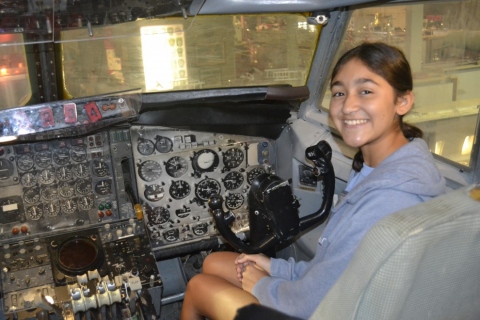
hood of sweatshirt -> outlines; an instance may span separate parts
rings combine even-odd
[[[415,194],[422,198],[429,198],[445,193],[445,181],[438,169],[425,141],[421,139],[414,139],[392,154],[383,161],[363,180],[354,188],[361,192],[351,193],[347,194],[344,200],[353,204],[360,199],[367,193],[373,190],[390,188],[407,193]]]

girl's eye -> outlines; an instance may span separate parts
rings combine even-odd
[[[373,93],[369,90],[363,90],[359,93],[364,94],[368,94]]]
[[[339,97],[345,95],[341,92],[336,92],[331,95],[334,97]]]

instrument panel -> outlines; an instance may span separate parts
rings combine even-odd
[[[225,209],[233,212],[237,218],[231,227],[236,234],[249,231],[247,195],[253,179],[261,173],[274,171],[275,148],[273,142],[264,138],[176,129],[152,126],[121,126],[84,135],[31,142],[24,142],[0,147],[0,269],[4,313],[23,319],[34,317],[33,311],[42,306],[44,296],[51,297],[67,318],[89,310],[115,316],[115,308],[122,308],[121,313],[136,309],[125,298],[127,292],[134,289],[137,296],[152,295],[156,297],[154,308],[158,311],[163,283],[155,259],[155,252],[207,239],[217,239],[219,235],[208,207],[209,197],[214,194],[223,195]],[[142,206],[141,214],[133,206],[138,202]]]
[[[154,250],[174,246],[183,243],[217,235],[212,216],[208,210],[208,199],[213,194],[221,194],[224,198],[225,209],[230,210],[235,214],[236,219],[231,228],[237,233],[249,230],[247,196],[252,180],[259,174],[273,171],[275,154],[272,142],[267,139],[247,136],[222,134],[183,130],[174,130],[162,127],[151,127],[133,126],[131,130],[132,148],[139,196],[145,215],[145,221]]]
[[[114,169],[110,152],[108,131],[84,137],[15,145],[2,148],[3,154],[0,158],[2,177],[0,184],[1,193],[0,200],[0,223],[2,228],[0,234],[1,239],[14,238],[18,235],[31,236],[71,227],[79,227],[92,224],[103,223],[107,221],[133,217],[133,208],[128,212],[120,213],[117,198],[117,190]]]

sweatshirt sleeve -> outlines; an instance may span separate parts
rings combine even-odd
[[[343,217],[337,220],[335,226],[318,247],[314,259],[306,263],[295,263],[291,260],[281,262],[276,259],[272,266],[272,276],[263,278],[253,287],[253,294],[262,304],[299,318],[308,318],[343,272],[351,259],[360,241],[369,229],[379,220],[389,214],[421,202],[420,198],[416,195],[389,189],[369,192],[368,196],[353,204],[349,204],[342,209],[343,213],[336,212]]]
[[[272,277],[276,277],[291,281],[299,279],[304,273],[311,261],[307,262],[303,261],[296,262],[294,258],[289,258],[288,260],[280,259],[271,259],[270,274]]]

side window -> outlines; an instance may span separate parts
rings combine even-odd
[[[31,85],[27,65],[27,59],[23,42],[23,34],[1,34],[0,37],[0,65],[0,110],[2,110],[25,105],[30,99],[32,95]]]
[[[471,152],[477,139],[480,103],[480,23],[478,19],[480,15],[480,0],[473,1],[441,1],[422,4],[362,8],[353,12],[348,28],[338,53],[338,57],[349,49],[363,42],[382,41],[401,48],[405,53],[411,65],[414,79],[415,106],[404,120],[422,129],[431,152],[463,169],[473,169],[476,162],[476,152]],[[328,108],[330,97],[330,93],[328,89],[321,107]]]

